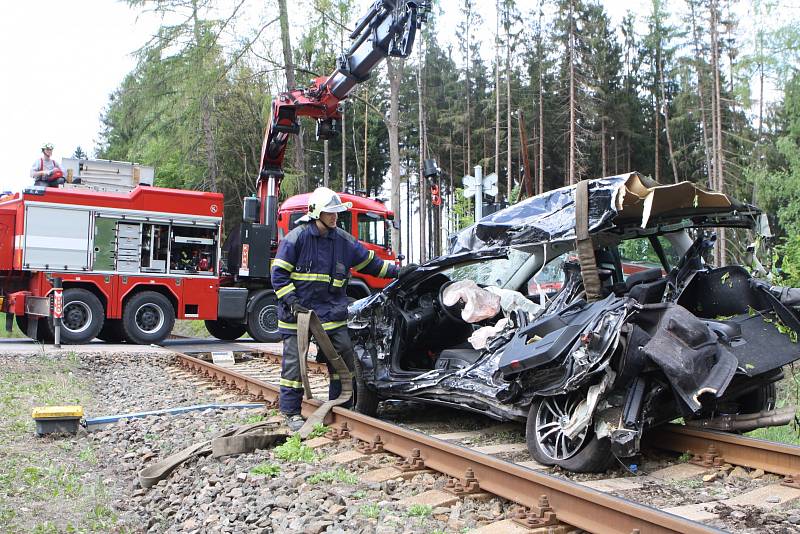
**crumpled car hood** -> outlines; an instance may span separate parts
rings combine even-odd
[[[615,228],[639,228],[675,222],[689,218],[701,223],[701,219],[723,225],[752,226],[754,217],[760,213],[757,208],[733,199],[722,193],[705,191],[690,182],[666,185],[661,185],[637,173],[633,172],[589,181],[589,233],[595,233]],[[460,232],[451,243],[451,253],[480,250],[490,247],[531,245],[575,239],[575,195],[576,185],[572,185],[547,192],[523,201],[482,218],[478,223]]]

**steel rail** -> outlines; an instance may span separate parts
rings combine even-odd
[[[645,443],[652,447],[683,453],[688,452],[703,457],[708,463],[713,461],[713,456],[719,457],[719,462],[743,466],[755,469],[762,469],[766,472],[790,476],[800,474],[800,447],[725,432],[690,428],[680,425],[668,424],[648,430],[645,434]],[[713,444],[714,452],[709,453],[709,449]]]
[[[571,526],[591,532],[630,534],[636,529],[644,533],[707,533],[720,531],[706,525],[582,486],[578,484],[512,464],[467,448],[444,441],[336,406],[329,415],[330,423],[344,429],[345,422],[351,436],[369,443],[381,442],[384,450],[402,457],[411,457],[417,449],[426,467],[461,480],[468,468],[472,469],[482,490],[527,507],[538,507],[540,496],[546,495],[558,520]],[[182,365],[267,400],[277,401],[279,390],[277,386],[181,353],[176,353]],[[302,415],[309,415],[321,404],[317,399],[303,400]]]

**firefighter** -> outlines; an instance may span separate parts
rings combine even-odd
[[[392,278],[398,276],[398,268],[394,263],[377,258],[373,251],[369,251],[351,235],[337,226],[338,213],[346,212],[353,204],[342,202],[338,194],[328,188],[319,187],[309,196],[307,215],[298,220],[298,226],[281,240],[271,269],[272,284],[279,301],[279,329],[283,337],[283,353],[280,386],[279,407],[292,431],[298,430],[305,422],[300,414],[303,391],[300,373],[297,338],[297,314],[310,310],[315,311],[335,348],[352,371],[353,350],[346,323],[348,300],[346,289],[350,268],[379,277]],[[329,399],[336,399],[341,391],[341,382],[328,363],[330,376]]]
[[[36,160],[32,166],[30,174],[35,181],[35,186],[55,187],[64,183],[63,172],[57,162],[51,158],[55,146],[51,143],[44,143],[41,148],[42,157]]]

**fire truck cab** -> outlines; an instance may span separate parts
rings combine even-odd
[[[397,259],[391,247],[390,236],[391,227],[394,222],[394,213],[379,200],[345,193],[338,193],[342,201],[352,203],[352,208],[347,212],[339,214],[337,225],[355,237],[369,250],[374,251],[376,256],[383,260],[396,261]],[[298,219],[307,213],[308,200],[310,192],[293,196],[284,201],[279,208],[277,217],[278,237],[280,239],[295,227]],[[354,299],[364,298],[388,285],[390,279],[380,278],[352,271],[347,288],[347,295]]]

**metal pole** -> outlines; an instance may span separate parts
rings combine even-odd
[[[52,316],[54,331],[54,340],[55,348],[61,348],[61,328],[63,312],[63,304],[62,279],[59,277],[53,277],[53,294],[52,298],[53,306],[53,312]]]
[[[483,217],[483,182],[482,167],[478,165],[474,167],[474,174],[476,181],[475,206],[475,222],[477,222]]]

